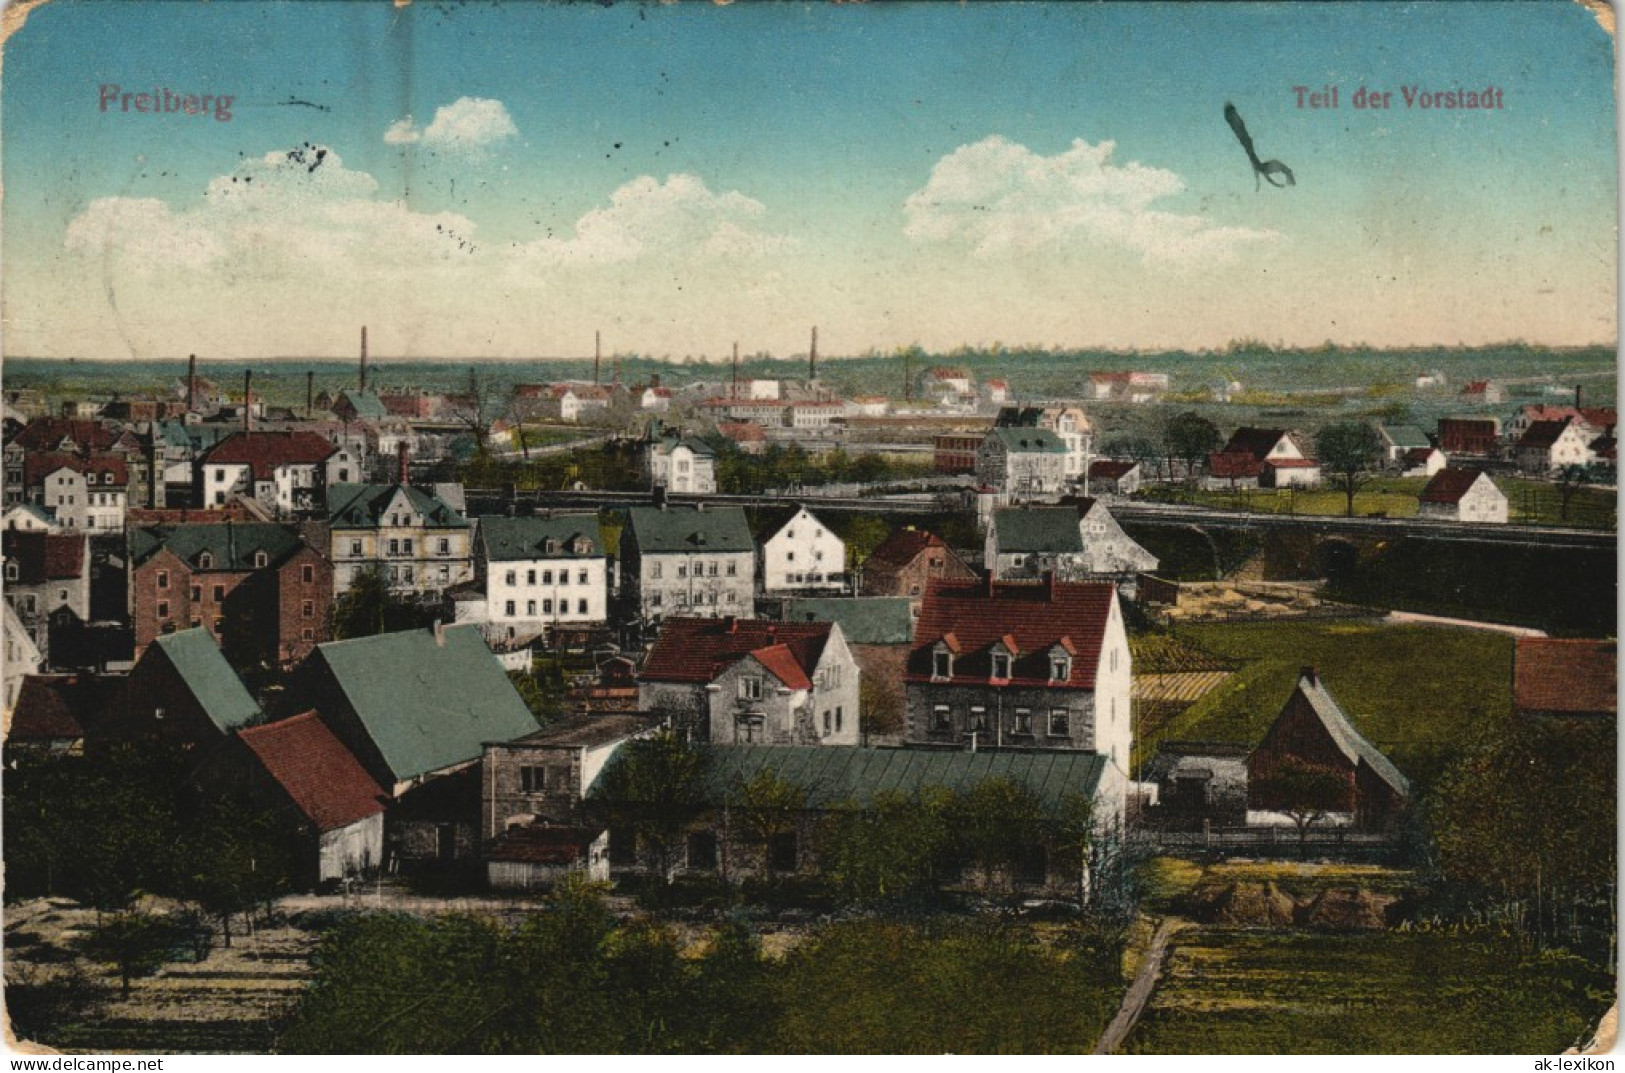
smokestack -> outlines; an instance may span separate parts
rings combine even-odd
[[[733,345],[732,370],[732,397],[736,402],[738,398],[739,370],[739,346],[736,340]]]
[[[1583,408],[1583,384],[1576,384],[1575,389],[1575,401],[1574,405],[1577,410]]]
[[[811,340],[809,356],[809,382],[816,382],[817,378],[817,371],[816,367],[817,357],[817,347],[818,329],[814,325],[811,330]]]
[[[193,412],[195,408],[195,395],[197,356],[193,353],[189,358],[186,397],[186,407],[188,412]]]
[[[245,370],[244,393],[244,432],[252,432],[252,370]]]
[[[399,474],[398,481],[402,486],[410,484],[409,466],[410,448],[407,439],[403,437],[398,444],[397,453]]]
[[[593,371],[593,382],[595,386],[600,385],[601,342],[601,331],[595,331],[595,353]]]
[[[1300,670],[1300,677],[1312,686],[1318,684],[1318,675],[1317,668],[1313,666],[1303,666]]]
[[[311,418],[313,414],[314,382],[314,374],[313,370],[307,370],[307,392],[306,415],[307,420]]]
[[[653,373],[651,376],[651,380],[650,387],[657,389],[661,387],[661,374],[657,373]]]
[[[912,401],[912,382],[910,372],[910,359],[911,355],[909,351],[905,351],[904,356],[904,395],[905,401]]]
[[[367,386],[367,365],[368,355],[367,326],[361,326],[361,343],[359,369],[359,391],[365,393]]]

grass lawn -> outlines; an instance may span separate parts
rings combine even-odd
[[[1224,1053],[1470,1053],[1556,1053],[1587,1038],[1612,998],[1612,982],[1608,975],[1569,955],[1522,958],[1509,941],[1378,931],[1338,934],[1305,931],[1198,928],[1180,933],[1150,1005],[1125,1044],[1128,1052],[1151,1054]]]
[[[1141,742],[1141,757],[1151,757],[1159,740],[1201,740],[1256,743],[1276,717],[1294,687],[1300,667],[1313,665],[1356,727],[1416,782],[1427,784],[1453,753],[1472,740],[1485,723],[1506,718],[1511,710],[1512,637],[1491,632],[1449,628],[1341,622],[1319,624],[1286,622],[1182,625],[1176,633],[1180,639],[1221,657],[1244,661],[1241,670]]]

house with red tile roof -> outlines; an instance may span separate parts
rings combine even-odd
[[[289,821],[290,832],[299,849],[298,870],[310,885],[364,874],[383,863],[385,792],[314,710],[287,719],[239,730],[236,738],[247,754],[244,788],[259,800],[275,808]]]
[[[1418,516],[1461,522],[1494,523],[1505,524],[1508,520],[1508,499],[1488,475],[1480,471],[1447,467],[1436,472],[1419,495]]]
[[[1258,488],[1263,464],[1250,453],[1245,451],[1231,452],[1220,451],[1209,454],[1204,485],[1208,490],[1233,490],[1241,488]]]
[[[1038,582],[939,581],[926,594],[907,668],[907,743],[955,749],[1010,748],[1093,752],[1109,758],[1120,773],[1127,770],[1132,742],[1130,711],[1131,658],[1116,586],[1109,582],[1059,582],[1052,577]]]
[[[315,509],[324,490],[326,460],[338,450],[326,437],[311,431],[240,431],[219,442],[200,457],[198,485],[204,506],[222,506],[235,494],[247,495],[281,515]]]
[[[5,532],[3,548],[4,596],[42,657],[49,661],[53,621],[61,627],[90,621],[90,558],[87,536],[82,532],[60,533],[17,531]]]
[[[730,617],[717,619],[667,618],[638,675],[640,709],[667,714],[713,744],[854,745],[859,741],[859,669],[838,624],[830,622],[778,622]]]
[[[1588,466],[1595,460],[1589,446],[1596,437],[1575,417],[1566,417],[1560,420],[1533,422],[1518,440],[1514,448],[1516,460],[1520,469],[1528,473],[1538,474],[1558,471],[1570,466]]]
[[[1492,380],[1476,380],[1468,383],[1464,386],[1460,394],[1468,402],[1482,403],[1492,405],[1502,403],[1505,398],[1505,393],[1500,384]]]
[[[862,566],[861,596],[897,596],[920,600],[932,580],[941,579],[971,580],[976,577],[975,572],[935,534],[910,525],[895,531],[873,551]]]
[[[1617,716],[1617,640],[1518,638],[1515,651],[1513,683],[1514,705],[1519,714],[1529,716],[1602,718],[1613,719]]]
[[[45,452],[27,454],[24,466],[24,481],[30,499],[52,511],[61,527],[113,534],[123,528],[127,508],[129,477],[128,465],[122,456],[107,453],[79,454]]]

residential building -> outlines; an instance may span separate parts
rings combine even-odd
[[[281,516],[318,509],[325,489],[326,462],[337,450],[325,437],[313,432],[265,431],[243,431],[225,438],[202,454],[198,461],[198,483],[202,504],[211,507],[223,505],[234,495],[247,495]]]
[[[661,387],[657,384],[653,384],[638,392],[639,408],[645,412],[662,413],[668,412],[672,403],[673,394],[670,389]]]
[[[1498,457],[1500,451],[1500,420],[1494,417],[1448,417],[1439,419],[1437,426],[1437,447],[1453,460],[1459,456],[1486,458]]]
[[[838,624],[814,622],[794,623],[729,617],[720,619],[675,618],[666,620],[639,673],[639,708],[666,715],[710,743],[758,743],[782,745],[857,744],[859,735],[859,670]]]
[[[1157,786],[1157,807],[1144,818],[1148,825],[1169,830],[1203,830],[1205,825],[1238,827],[1246,825],[1248,806],[1247,758],[1250,750],[1246,744],[1187,741],[1163,741],[1141,772],[1141,780]]]
[[[275,809],[288,827],[296,848],[295,872],[303,887],[362,877],[379,868],[384,862],[384,791],[314,710],[273,723],[239,729],[237,739],[246,754],[239,791]]]
[[[860,594],[867,597],[897,596],[919,601],[933,580],[967,580],[976,578],[976,573],[935,534],[910,525],[893,531],[887,539],[873,551],[863,565]]]
[[[376,392],[372,391],[347,389],[341,392],[331,406],[331,412],[343,422],[378,422],[390,416],[389,410]]]
[[[1058,495],[1066,488],[1069,450],[1056,433],[1046,429],[1026,428],[993,428],[978,448],[976,476],[979,481],[1009,496],[1026,498]]]
[[[1479,403],[1489,405],[1497,405],[1505,402],[1505,393],[1500,384],[1492,380],[1476,380],[1466,384],[1460,393],[1463,401],[1470,403]]]
[[[1067,479],[1081,479],[1089,472],[1094,451],[1094,428],[1080,406],[1019,407],[1007,406],[1000,410],[995,420],[996,428],[1037,428],[1055,432],[1065,447],[1067,456],[1065,470]]]
[[[621,533],[619,568],[622,599],[628,614],[648,621],[669,616],[735,616],[754,612],[756,548],[741,507],[706,508],[703,504],[694,508],[630,508],[628,523]]]
[[[0,614],[3,618],[3,659],[0,663],[0,697],[4,713],[12,713],[27,678],[40,673],[45,667],[44,654],[15,610],[10,598],[0,601]]]
[[[596,513],[528,517],[485,516],[478,519],[475,562],[476,575],[485,596],[487,636],[495,641],[534,637],[560,625],[597,625],[608,620],[609,584],[608,558]]]
[[[1243,454],[1249,455],[1259,462],[1304,459],[1308,457],[1296,434],[1288,430],[1275,428],[1262,428],[1245,426],[1237,429],[1218,453],[1226,455]]]
[[[1133,495],[1141,488],[1143,481],[1140,463],[1130,460],[1099,459],[1092,462],[1089,467],[1088,488],[1089,495],[1127,497]]]
[[[1132,741],[1130,709],[1131,658],[1116,586],[1107,582],[1065,582],[1052,579],[1040,582],[936,582],[926,594],[907,671],[907,741],[911,744],[957,749],[1014,747],[1097,753],[1110,759],[1119,772],[1127,771]]]
[[[471,526],[466,517],[437,492],[411,485],[397,484],[339,484],[328,488],[328,521],[336,596],[349,590],[363,571],[377,570],[393,589],[421,593],[437,593],[473,579]]]
[[[135,526],[128,533],[128,602],[137,658],[161,635],[202,627],[238,664],[289,668],[305,658],[316,645],[332,639],[333,567],[321,552],[308,544],[294,527],[272,523],[226,523]]]
[[[761,454],[767,443],[766,430],[760,425],[753,422],[736,422],[722,421],[717,424],[717,431],[719,435],[735,443],[743,453],[754,455]]]
[[[800,597],[785,600],[781,614],[785,622],[826,622],[838,625],[858,667],[862,688],[860,695],[860,740],[867,745],[878,734],[900,741],[906,702],[904,675],[914,636],[916,602],[902,596],[846,598]]]
[[[1262,488],[1314,488],[1320,486],[1322,475],[1318,460],[1304,458],[1265,459],[1261,464],[1259,482]]]
[[[1122,402],[1138,404],[1156,401],[1170,386],[1170,377],[1163,373],[1118,371],[1091,373],[1085,384],[1088,398],[1097,401]]]
[[[483,839],[488,843],[511,831],[538,826],[562,827],[585,826],[592,822],[585,809],[586,793],[617,749],[625,743],[651,733],[658,722],[649,716],[625,714],[574,718],[511,740],[485,743],[481,766]]]
[[[959,407],[973,405],[976,401],[976,390],[974,378],[966,368],[937,367],[921,372],[918,383],[919,398],[938,405]]]
[[[1250,824],[1291,823],[1286,813],[1296,806],[1291,787],[1276,776],[1291,766],[1334,773],[1345,785],[1325,822],[1369,829],[1389,826],[1404,808],[1410,793],[1409,781],[1350,721],[1313,667],[1304,667],[1285,706],[1247,759]]]
[[[116,533],[123,527],[128,500],[129,473],[125,459],[113,454],[73,455],[54,453],[29,454],[25,464],[25,481],[31,499],[52,513],[60,527],[99,533]]]
[[[188,747],[211,746],[222,744],[229,734],[262,718],[261,710],[208,632],[200,628],[158,636],[137,661],[129,677],[125,717],[118,726],[107,728],[109,738],[137,738],[156,737]]]
[[[1220,451],[1208,455],[1207,472],[1203,483],[1206,490],[1258,489],[1263,468],[1262,463],[1249,452],[1245,451],[1228,452]]]
[[[1446,467],[1448,463],[1446,456],[1435,447],[1414,447],[1404,452],[1398,463],[1402,476],[1413,477],[1432,477]]]
[[[0,520],[0,528],[6,531],[61,532],[63,528],[57,523],[54,513],[48,508],[40,504],[26,503],[19,503],[8,508]]]
[[[1487,474],[1479,471],[1446,467],[1436,472],[1419,495],[1418,516],[1460,522],[1485,523],[1507,523],[1509,515],[1508,499]]]
[[[1617,716],[1617,682],[1618,664],[1617,641],[1613,639],[1519,637],[1516,642],[1513,676],[1513,700],[1517,714],[1528,717],[1580,718],[1614,720]]]
[[[11,678],[12,670],[8,663],[6,670],[8,691],[6,709],[10,716],[4,742],[5,753],[14,756],[25,753],[37,756],[82,755],[85,751],[88,727],[98,727],[109,718],[115,718],[123,705],[124,679],[90,675],[19,675],[14,686]]]
[[[1384,425],[1378,424],[1377,429],[1387,463],[1396,466],[1410,450],[1431,447],[1432,443],[1425,432],[1416,426],[1408,425]]]
[[[839,422],[844,422],[846,409],[844,401],[838,400],[804,400],[791,402],[785,408],[782,424],[787,428],[800,429],[827,429]]]
[[[943,474],[973,474],[976,470],[978,452],[987,432],[964,433],[955,432],[939,434],[934,437],[933,466],[936,473]]]
[[[90,622],[90,567],[89,538],[82,532],[49,533],[14,531],[4,533],[4,599],[11,605],[36,650],[51,664],[51,635]]]
[[[1127,535],[1102,501],[1085,497],[1054,508],[1003,508],[995,510],[985,536],[984,567],[1000,580],[1039,578],[1051,573],[1064,580],[1116,580],[1128,595],[1134,593],[1136,576],[1156,571],[1159,560]]]
[[[714,452],[704,441],[679,430],[666,428],[656,419],[650,423],[648,435],[642,447],[643,465],[652,488],[664,488],[668,493],[705,495],[717,493],[717,487]]]
[[[475,626],[439,626],[328,643],[317,647],[302,668],[292,691],[301,707],[314,708],[380,787],[395,798],[433,778],[468,767],[482,756],[485,743],[513,740],[535,732],[539,727]],[[476,774],[473,798],[479,798]]]
[[[760,576],[764,593],[802,592],[813,590],[844,591],[847,586],[845,542],[803,506],[798,506],[788,519],[773,524],[761,546]]]
[[[1596,435],[1585,430],[1576,418],[1565,418],[1558,421],[1539,421],[1532,423],[1517,442],[1514,449],[1517,464],[1525,473],[1542,474],[1558,471],[1571,466],[1589,466],[1594,460],[1590,446]]]

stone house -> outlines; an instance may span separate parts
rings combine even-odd
[[[1248,805],[1247,757],[1250,747],[1237,743],[1163,741],[1141,772],[1142,781],[1155,784],[1158,790],[1157,807],[1146,816],[1147,823],[1171,830],[1201,830],[1205,825],[1238,827],[1246,825]]]
[[[797,506],[788,519],[770,526],[770,534],[761,543],[760,575],[763,591],[769,593],[800,592],[811,590],[845,591],[846,585],[846,543],[803,506]]]
[[[489,843],[512,829],[536,826],[586,826],[590,822],[585,807],[586,793],[620,745],[653,732],[659,721],[651,716],[627,714],[578,717],[511,740],[484,743],[481,765],[482,787],[482,838]]]
[[[937,582],[926,595],[907,669],[907,743],[945,748],[1018,748],[1099,753],[1124,772],[1129,762],[1133,734],[1130,707],[1131,657],[1116,588],[1112,583],[1056,581],[1053,577],[1043,582]]]
[[[331,639],[333,568],[324,555],[307,543],[293,527],[272,523],[215,523],[132,527],[128,534],[128,603],[137,658],[158,636],[201,626],[239,662],[290,668],[306,657],[315,646]]]
[[[865,743],[876,730],[890,735],[893,723],[899,731],[906,706],[906,692],[903,678],[913,641],[916,601],[903,597],[812,598],[802,597],[785,600],[782,615],[785,622],[828,622],[838,624],[860,672],[860,740]]]
[[[714,453],[710,446],[697,437],[685,434],[680,430],[665,428],[657,418],[651,422],[648,435],[641,449],[644,470],[652,488],[663,488],[669,493],[709,495],[718,492]]]
[[[995,510],[985,538],[984,564],[1000,580],[1035,579],[1053,573],[1063,580],[1110,579],[1119,581],[1132,595],[1134,579],[1141,573],[1155,572],[1159,560],[1127,535],[1101,500],[1084,498],[1063,506],[1051,508],[1004,508]]]
[[[335,594],[347,592],[364,571],[379,570],[393,589],[418,593],[437,593],[473,579],[472,527],[467,518],[438,492],[411,484],[336,484],[328,490],[328,525]]]
[[[1509,507],[1507,498],[1488,475],[1482,471],[1448,468],[1438,470],[1419,494],[1418,516],[1460,522],[1505,524],[1508,520]]]
[[[741,507],[708,508],[701,504],[693,508],[632,508],[620,540],[619,569],[622,601],[626,615],[644,620],[658,620],[668,616],[734,616],[750,614],[754,611],[756,547]]]
[[[1130,460],[1101,459],[1092,462],[1089,469],[1088,490],[1091,495],[1100,496],[1104,495],[1125,497],[1131,496],[1139,490],[1144,482],[1140,463]]]
[[[560,626],[600,625],[608,620],[609,565],[596,513],[530,517],[489,516],[478,518],[475,545],[475,575],[484,595],[486,634],[495,641],[535,635]]]
[[[1094,444],[1094,431],[1091,423],[1080,406],[1016,407],[1006,406],[1000,410],[995,420],[996,427],[1011,428],[1037,428],[1055,433],[1066,450],[1065,475],[1067,480],[1079,480],[1089,473]]]
[[[1344,785],[1340,798],[1327,813],[1326,822],[1372,829],[1388,826],[1405,806],[1410,792],[1409,782],[1389,760],[1355,728],[1312,667],[1305,667],[1284,707],[1247,759],[1249,792],[1249,824],[1288,822],[1285,813],[1295,804],[1273,780],[1285,763],[1333,772]]]
[[[1065,444],[1054,431],[1035,428],[993,428],[983,440],[977,452],[976,477],[978,481],[1012,497],[1025,498],[1059,495],[1066,488],[1068,460],[1071,456]]]
[[[37,651],[50,664],[52,624],[80,624],[90,622],[91,559],[88,536],[83,532],[49,533],[16,530],[4,533],[4,595]]]
[[[1588,433],[1582,424],[1574,418],[1565,418],[1558,421],[1535,421],[1515,444],[1514,453],[1519,469],[1527,473],[1542,474],[1558,471],[1571,466],[1589,466],[1595,459],[1589,447],[1596,436]]]
[[[28,456],[25,463],[25,481],[29,490],[29,498],[52,513],[59,527],[85,530],[91,533],[116,533],[123,528],[129,495],[129,470],[125,459],[113,454],[85,455],[47,453]]]
[[[666,714],[710,743],[756,743],[780,745],[854,745],[859,741],[860,671],[838,624],[815,622],[780,622],[752,619],[675,619],[666,620],[639,673],[639,708],[644,711]]]
[[[920,601],[932,580],[947,579],[973,579],[977,574],[935,534],[910,525],[894,531],[871,554],[863,565],[860,595],[868,597],[895,596]]]

